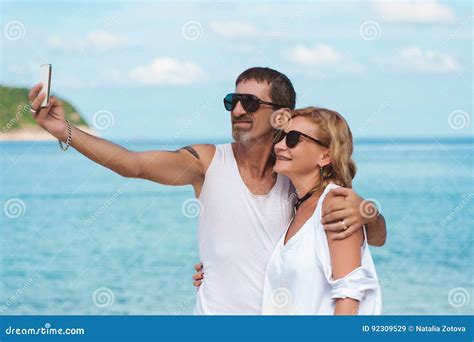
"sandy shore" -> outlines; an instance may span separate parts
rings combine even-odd
[[[31,126],[33,127],[24,128],[6,132],[4,133],[0,133],[0,141],[53,141],[57,139],[40,127],[36,126]],[[85,126],[78,126],[76,127],[88,133],[96,136],[100,136],[97,132],[90,128]]]

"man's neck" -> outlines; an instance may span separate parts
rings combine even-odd
[[[274,159],[273,154],[273,136],[268,136],[257,139],[254,139],[247,142],[235,142],[232,144],[235,157],[239,168],[247,170],[250,174],[256,178],[263,178],[267,177],[269,173],[273,173]]]

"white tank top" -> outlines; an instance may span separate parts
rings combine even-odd
[[[195,314],[214,314],[223,315],[227,314],[254,315],[261,313],[265,271],[269,258],[291,219],[293,205],[291,201],[293,189],[287,176],[279,175],[275,184],[267,195],[253,195],[241,178],[231,144],[216,145],[215,155],[207,171],[199,199],[202,205],[198,235],[200,260],[204,266],[204,280],[198,291]]]

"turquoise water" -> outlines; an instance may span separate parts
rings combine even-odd
[[[194,264],[197,260],[197,218],[184,216],[181,207],[187,199],[193,198],[192,187],[166,187],[146,181],[123,178],[91,162],[75,151],[60,152],[56,142],[22,142],[18,143],[1,143],[1,198],[2,209],[0,235],[0,314],[188,314],[192,312],[195,296],[191,281]],[[371,248],[382,285],[385,314],[473,314],[473,231],[474,225],[473,140],[432,141],[360,141],[356,146],[355,158],[358,165],[355,187],[362,196],[372,198],[379,202],[388,226],[388,242],[383,248]],[[118,142],[134,150],[158,149],[165,147],[158,142]]]

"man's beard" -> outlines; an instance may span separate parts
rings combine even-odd
[[[251,139],[251,130],[244,130],[234,129],[232,132],[233,139],[237,142],[242,143],[246,143],[250,141]]]

